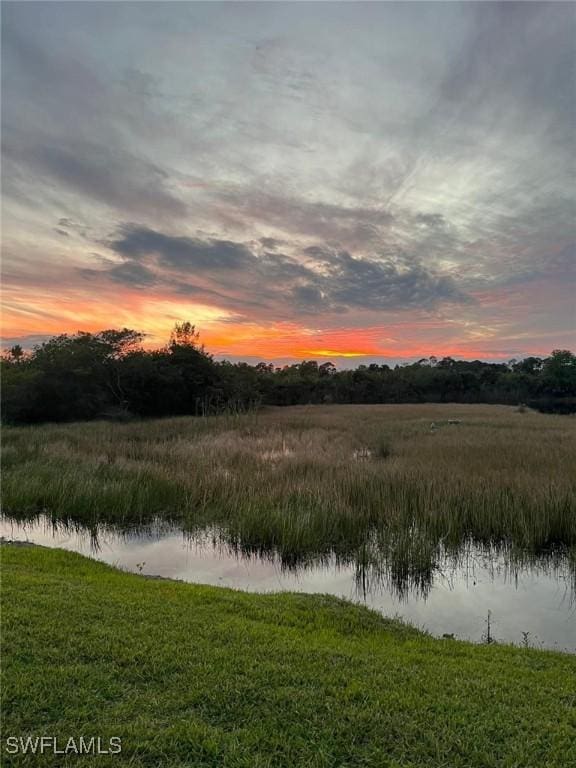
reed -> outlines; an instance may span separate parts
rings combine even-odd
[[[287,567],[333,554],[358,565],[369,548],[400,577],[430,573],[442,551],[460,551],[467,542],[537,558],[561,550],[573,565],[576,546],[576,437],[573,418],[519,411],[511,407],[475,405],[340,406],[289,407],[205,418],[179,418],[133,423],[84,423],[3,429],[3,514],[15,520],[30,520],[42,514],[57,523],[125,530],[162,521],[177,525],[192,533],[211,526],[231,547],[247,552],[278,555]]]

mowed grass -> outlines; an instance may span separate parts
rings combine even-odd
[[[331,553],[357,561],[371,562],[385,555],[403,574],[408,557],[417,571],[429,571],[438,547],[456,552],[465,539],[487,546],[504,546],[522,556],[533,556],[559,547],[575,553],[576,529],[576,434],[574,418],[525,412],[506,406],[450,405],[317,406],[267,409],[237,417],[181,418],[123,424],[102,422],[3,429],[3,509],[11,518],[30,519],[43,512],[55,520],[96,528],[99,524],[130,528],[162,517],[192,531],[216,524],[227,542],[245,550],[279,554],[287,565]]]
[[[433,639],[398,622],[334,598],[291,594],[253,595],[223,589],[150,579],[118,571],[76,554],[40,548],[4,545],[1,549],[2,563],[3,719],[2,766],[74,765],[94,760],[101,766],[211,766],[221,768],[564,768],[576,764],[576,657],[555,653]],[[4,747],[9,736],[56,735],[61,743],[79,735],[122,738],[122,755],[87,758],[55,756],[10,756]]]

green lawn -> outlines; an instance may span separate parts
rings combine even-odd
[[[30,547],[2,546],[3,733],[1,765],[188,766],[299,768],[315,766],[486,768],[497,766],[528,768],[576,766],[576,658],[569,655],[499,646],[478,646],[451,640],[436,640],[365,609],[332,598],[289,594],[264,596],[129,575],[69,552]],[[122,737],[122,754],[96,757],[10,756],[5,749],[8,736],[53,735],[65,742],[71,736]]]

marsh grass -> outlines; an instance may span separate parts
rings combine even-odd
[[[393,453],[390,440],[387,434],[379,435],[376,442],[374,450],[374,454],[376,458],[383,459],[389,459]]]
[[[180,418],[120,424],[105,422],[3,429],[3,513],[14,520],[32,520],[42,514],[54,521],[95,529],[103,525],[126,530],[164,520],[191,533],[214,526],[223,540],[239,552],[278,555],[287,568],[332,554],[356,565],[368,556],[376,571],[384,563],[399,586],[404,582],[428,583],[442,551],[460,551],[464,543],[500,548],[516,558],[539,557],[552,551],[566,555],[574,573],[576,538],[576,437],[573,418],[528,412],[520,414],[512,407],[476,405],[344,406],[340,405],[268,409],[253,413],[205,418]]]

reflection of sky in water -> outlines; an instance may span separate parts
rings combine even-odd
[[[472,558],[458,568],[452,567],[437,575],[427,599],[411,594],[403,601],[385,588],[373,587],[365,596],[359,592],[353,567],[338,567],[333,563],[305,568],[294,572],[283,571],[277,560],[243,559],[230,554],[223,546],[215,547],[207,536],[200,542],[189,541],[180,533],[122,536],[106,532],[99,534],[99,550],[94,553],[89,533],[57,530],[43,522],[21,526],[3,519],[0,523],[0,536],[76,551],[127,570],[195,582],[262,592],[291,591],[327,593],[361,602],[390,616],[397,615],[435,634],[454,633],[457,637],[479,641],[486,630],[486,616],[491,610],[492,634],[499,640],[521,644],[524,632],[529,632],[529,643],[539,647],[576,651],[576,607],[571,599],[569,583],[562,576],[536,569],[526,569],[515,575],[510,574],[501,562],[489,563],[483,558]]]

